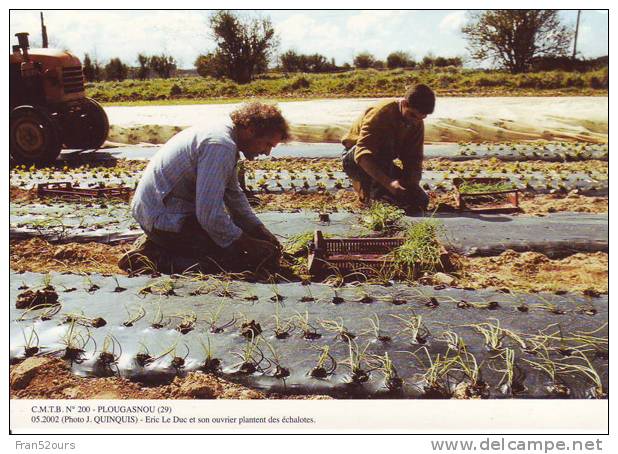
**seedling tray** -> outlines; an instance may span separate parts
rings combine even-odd
[[[361,272],[365,274],[372,274],[377,271],[387,270],[395,263],[390,253],[404,243],[405,239],[400,237],[372,238],[325,238],[320,230],[316,230],[314,234],[314,240],[309,246],[308,268],[312,276],[322,276],[336,271],[342,274]],[[443,247],[440,258],[442,270],[446,270],[451,268],[448,252]]]
[[[484,178],[457,178],[453,179],[453,184],[455,189],[457,208],[462,211],[501,213],[506,213],[519,211],[519,190],[516,188],[506,190],[466,193],[461,191],[461,186],[466,183],[471,184],[479,184],[494,185],[502,183],[510,184],[509,178],[492,178],[486,177]],[[489,197],[503,198],[504,202],[489,203],[483,202],[483,206],[472,206],[473,202],[488,198]]]
[[[51,183],[41,183],[37,185],[37,194],[40,196],[51,196],[76,199],[83,198],[116,198],[129,199],[131,191],[130,188],[124,187],[117,187],[109,188],[105,187],[93,188],[83,188],[73,186],[71,182],[55,182]]]

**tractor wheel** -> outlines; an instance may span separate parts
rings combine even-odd
[[[79,149],[97,149],[101,147],[107,138],[109,131],[109,124],[107,115],[101,105],[91,98],[85,98],[82,107],[79,117],[73,124],[68,125],[68,129],[76,134],[71,136],[71,133],[65,133],[64,142],[66,148]]]
[[[59,129],[44,108],[30,106],[20,106],[13,109],[10,113],[10,153],[15,162],[21,164],[48,164],[54,162],[60,153],[62,144],[59,138]]]

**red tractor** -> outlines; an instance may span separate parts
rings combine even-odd
[[[10,153],[14,161],[21,164],[48,164],[54,162],[63,148],[84,150],[100,148],[106,140],[109,130],[108,118],[103,109],[97,102],[85,96],[82,67],[79,59],[67,51],[46,48],[46,36],[44,35],[44,48],[36,49],[29,49],[28,33],[16,33],[19,44],[14,46],[10,55]]]

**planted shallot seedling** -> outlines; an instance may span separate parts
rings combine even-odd
[[[321,334],[319,334],[314,326],[310,323],[308,311],[305,311],[304,315],[297,313],[295,317],[295,325],[300,329],[302,333],[302,337],[308,340],[315,340],[321,338]]]
[[[216,296],[224,298],[232,298],[236,297],[236,293],[233,289],[233,281],[226,279],[222,279],[220,280],[216,280],[217,284],[219,288],[215,294]]]
[[[232,352],[233,355],[241,359],[241,362],[233,367],[238,367],[237,373],[244,375],[249,375],[259,371],[259,372],[264,373],[270,367],[263,368],[261,365],[265,360],[264,354],[258,345],[259,339],[252,339],[245,344],[245,348],[240,352]]]
[[[285,298],[285,297],[280,294],[278,287],[274,279],[271,282],[272,295],[270,298],[271,301],[278,303],[282,302]]]
[[[465,380],[458,384],[455,388],[453,394],[454,398],[464,399],[485,398],[489,398],[489,385],[482,379],[481,366],[477,361],[475,356],[467,350],[464,344],[459,349],[459,353],[455,359],[455,368],[461,371],[465,375]]]
[[[199,341],[203,349],[205,354],[205,358],[204,363],[202,366],[202,370],[206,372],[216,374],[221,370],[221,363],[220,359],[213,357],[211,343],[210,338],[206,335],[206,344],[201,337]]]
[[[538,294],[538,298],[544,302],[540,304],[536,304],[532,305],[532,307],[536,307],[547,311],[553,314],[560,315],[561,315],[565,314],[565,310],[559,307],[555,304],[549,302],[539,295]]]
[[[54,290],[54,286],[52,284],[52,277],[50,273],[46,273],[43,277],[42,282],[42,288],[48,290]]]
[[[160,305],[158,305],[157,310],[155,313],[151,322],[151,327],[155,329],[160,329],[164,327],[170,323],[170,319],[168,318],[165,322],[164,320],[164,316]]]
[[[520,366],[516,364],[515,357],[515,351],[508,347],[501,351],[496,358],[501,358],[504,362],[504,369],[492,369],[503,374],[502,378],[498,384],[498,386],[501,392],[506,395],[516,395],[525,392],[527,389],[524,383],[526,376],[525,372]]]
[[[502,328],[498,319],[493,319],[495,323],[486,322],[477,324],[465,325],[473,328],[484,337],[486,348],[490,351],[495,351],[503,349],[503,340],[507,337],[516,342],[522,349],[526,349],[526,344],[522,337],[514,331]]]
[[[82,313],[67,313],[65,316],[65,322],[68,323],[74,322],[80,325],[88,327],[97,328],[103,327],[107,324],[106,320],[101,317],[90,318],[86,316]]]
[[[315,299],[311,291],[310,285],[307,285],[303,284],[306,294],[302,298],[301,296],[300,302],[311,302],[315,301]]]
[[[272,345],[268,342],[264,341],[266,345],[272,354],[272,358],[268,360],[273,364],[274,364],[275,368],[275,372],[273,374],[274,378],[285,380],[290,374],[290,369],[281,365],[281,360],[280,356]]]
[[[535,352],[539,358],[539,361],[533,361],[523,358],[525,359],[521,359],[535,369],[545,373],[549,377],[550,381],[545,387],[548,392],[553,395],[566,398],[571,395],[571,390],[566,385],[560,377],[562,371],[559,364],[551,359],[549,352],[544,345]]]
[[[481,323],[476,325],[472,325],[473,328],[484,337],[485,343],[486,348],[490,351],[497,351],[503,348],[502,342],[506,335],[500,327],[499,325],[499,321],[496,320],[496,325],[489,323]]]
[[[66,333],[61,338],[61,343],[65,346],[63,355],[63,359],[66,359],[72,362],[80,363],[84,360],[83,356],[87,345],[90,341],[95,342],[87,328],[85,335],[77,329],[77,325],[75,321],[71,321]],[[96,348],[96,342],[95,344],[95,350]]]
[[[384,385],[389,391],[394,392],[401,390],[403,386],[403,379],[400,378],[392,360],[390,358],[388,352],[385,352],[383,356],[376,355],[372,355],[369,357],[369,361],[372,368],[382,373],[384,377]]]
[[[101,288],[100,287],[100,286],[93,282],[91,277],[89,275],[85,275],[85,287],[87,292],[89,293],[93,293]]]
[[[17,319],[17,321],[32,320],[38,319],[42,321],[47,321],[52,319],[55,315],[59,313],[62,308],[60,303],[54,304],[44,304],[36,306],[31,307],[25,310]],[[39,313],[36,311],[42,311]]]
[[[220,320],[223,307],[223,303],[221,303],[214,312],[208,314],[206,321],[209,327],[210,332],[216,334],[224,332],[228,328],[235,325],[236,321],[236,317],[234,316],[228,321],[224,323],[220,323],[219,320]]]
[[[127,289],[121,286],[120,286],[119,282],[116,276],[113,277],[113,278],[116,284],[116,288],[115,286],[114,291],[116,293],[124,292]]]
[[[128,327],[132,327],[136,322],[140,320],[146,315],[146,311],[142,305],[140,305],[136,312],[132,313],[125,307],[126,312],[127,310],[128,317],[122,324],[123,326]]]
[[[171,353],[172,359],[170,365],[178,372],[184,368],[186,360],[189,354],[189,347],[185,344],[183,344],[186,350],[186,352],[184,356],[177,355],[177,347],[175,344],[173,350],[169,353]]]
[[[344,298],[339,295],[336,289],[333,289],[334,293],[334,295],[332,298],[331,302],[336,305],[338,305],[344,303]]]
[[[197,315],[194,313],[189,313],[185,314],[181,314],[176,316],[181,318],[181,322],[177,325],[175,329],[182,334],[186,334],[193,330],[197,321]]]
[[[584,364],[569,364],[564,366],[565,371],[580,373],[590,380],[593,384],[592,388],[589,389],[587,393],[588,397],[598,399],[602,399],[607,397],[607,393],[603,385],[601,378],[589,359],[583,352],[578,352],[575,356],[578,358],[583,360]]]
[[[363,363],[365,359],[365,354],[369,344],[369,342],[362,350],[354,340],[350,340],[348,343],[349,351],[349,358],[342,363],[346,364],[350,368],[351,372],[351,382],[357,384],[361,384],[368,381],[370,371],[363,368]]]
[[[351,332],[344,326],[342,318],[338,318],[339,321],[333,320],[321,320],[320,323],[323,328],[331,332],[336,333],[336,339],[338,338],[343,341],[349,342],[357,336]]]
[[[166,296],[172,296],[177,295],[175,291],[177,287],[176,280],[171,278],[162,278],[140,289],[138,293],[140,295],[152,294]]]
[[[144,367],[151,363],[154,360],[150,354],[148,349],[144,343],[139,341],[140,348],[138,352],[135,357],[135,361],[140,367]]]
[[[39,352],[39,337],[33,325],[30,330],[30,334],[27,336],[25,331],[22,328],[22,333],[24,340],[24,354],[26,358],[34,356]]]
[[[117,364],[117,362],[122,354],[122,349],[118,340],[112,335],[108,334],[104,339],[101,351],[96,360],[96,366],[104,375],[108,375],[111,371],[112,366]]]
[[[435,398],[442,399],[451,397],[451,392],[449,382],[449,374],[451,370],[456,364],[456,357],[448,357],[448,350],[445,355],[437,354],[433,359],[427,349],[424,345],[415,352],[409,352],[416,360],[420,366],[426,370],[422,377],[424,396],[427,398]],[[419,350],[423,350],[427,359],[427,363],[424,362],[418,354]]]
[[[393,314],[391,316],[403,322],[404,326],[399,332],[399,334],[404,334],[410,337],[413,343],[424,344],[427,342],[427,338],[430,336],[430,332],[422,321],[422,316],[418,315],[411,311],[412,314],[406,318]]]
[[[580,314],[582,314],[592,316],[597,315],[598,311],[591,302],[587,304],[579,305],[578,304],[576,312]]]
[[[275,338],[280,339],[284,339],[288,338],[295,327],[291,319],[283,322],[279,314],[279,305],[277,305],[275,309],[275,313],[273,316],[275,323],[274,332]]]
[[[308,373],[311,377],[316,378],[323,379],[328,377],[333,374],[337,366],[337,362],[334,357],[330,353],[328,344],[324,346],[320,348],[316,347],[320,352],[316,365]],[[327,361],[329,363],[327,366]]]
[[[382,342],[389,342],[393,339],[389,336],[384,334],[380,328],[380,320],[377,314],[374,313],[372,317],[366,318],[369,322],[371,326],[371,328],[361,334],[372,334],[375,340]]]
[[[608,326],[608,321],[596,329],[592,331],[576,331],[571,334],[570,340],[583,345],[581,346],[587,346],[591,347],[595,350],[607,350],[608,346],[608,337],[602,337],[596,336],[594,335]]]
[[[457,333],[453,331],[447,330],[442,333],[441,338],[438,338],[438,340],[446,342],[448,348],[453,351],[458,352],[465,350],[466,346],[464,341]]]

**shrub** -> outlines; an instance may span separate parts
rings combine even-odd
[[[300,77],[295,78],[292,82],[286,85],[285,85],[283,89],[287,91],[292,91],[309,88],[311,84],[311,82],[303,76],[298,76]]]
[[[170,96],[177,96],[182,94],[183,92],[182,88],[177,84],[173,84],[171,88],[170,89]]]
[[[408,53],[403,51],[396,51],[398,52],[393,52],[388,55],[386,63],[389,69],[397,68],[412,67],[416,66],[416,62],[412,59]]]
[[[355,57],[353,61],[353,65],[357,68],[361,69],[365,69],[369,68],[373,66],[375,62],[375,57],[371,54],[367,52],[364,52],[359,54]]]

